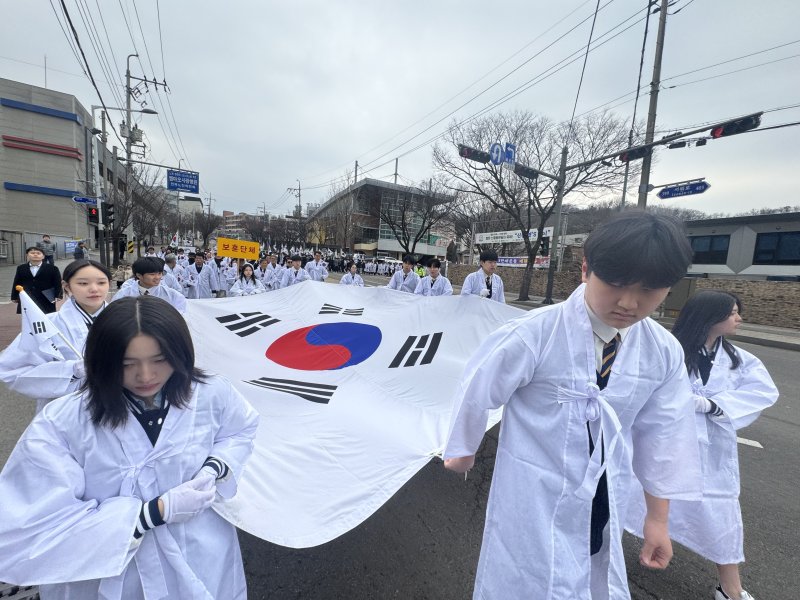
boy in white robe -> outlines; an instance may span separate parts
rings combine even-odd
[[[418,275],[413,271],[414,259],[410,255],[406,255],[403,260],[402,266],[402,270],[397,271],[393,274],[392,278],[387,286],[387,288],[413,294],[415,292],[419,279]]]
[[[314,260],[308,262],[305,267],[306,270],[313,281],[323,282],[328,276],[327,263],[322,260],[322,255],[320,251],[316,251],[314,254]]]
[[[480,253],[480,269],[466,277],[461,290],[461,295],[474,295],[478,296],[499,302],[505,303],[504,287],[501,277],[495,273],[498,257],[496,251],[485,251]]]
[[[666,217],[631,211],[597,228],[584,245],[583,284],[565,302],[532,312],[502,327],[485,341],[467,366],[456,402],[444,456],[446,468],[463,473],[472,467],[491,409],[504,408],[474,599],[535,598],[539,600],[629,600],[621,537],[631,477],[637,476],[645,489],[648,514],[640,562],[647,567],[666,568],[672,553],[667,526],[669,499],[696,499],[702,489],[690,389],[680,346],[662,326],[647,318],[686,271],[693,255],[681,226]]]
[[[429,264],[429,270],[430,274],[421,278],[416,287],[415,294],[426,296],[439,296],[452,295],[453,291],[450,281],[445,277],[440,274],[441,262],[437,259],[432,259]]]
[[[280,289],[281,289],[310,280],[310,276],[306,270],[302,268],[302,258],[298,255],[291,256],[291,267],[286,269],[283,274]]]
[[[127,297],[133,297],[141,295],[149,295],[166,301],[183,314],[187,311],[186,298],[180,293],[162,283],[163,273],[163,267],[161,259],[154,257],[143,257],[135,261],[132,267],[136,283],[124,285],[112,298],[112,302]]]

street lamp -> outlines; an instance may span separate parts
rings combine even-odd
[[[93,123],[96,123],[95,111],[99,109],[104,110],[101,114],[102,124],[100,131],[93,127],[92,132],[94,134],[101,133],[101,140],[104,144],[107,143],[106,122],[106,110],[116,110],[124,112],[128,112],[126,108],[116,107],[104,107],[101,105],[91,105]],[[135,112],[143,114],[156,115],[160,113],[150,108],[145,108],[138,110],[133,109],[129,112]]]

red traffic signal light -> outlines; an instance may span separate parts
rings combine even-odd
[[[715,139],[744,132],[759,127],[761,123],[761,113],[757,113],[743,118],[724,123],[715,127],[710,130],[710,136]]]
[[[627,162],[631,160],[636,160],[644,158],[652,153],[652,147],[642,147],[644,148],[629,149],[617,156],[621,162]]]
[[[99,212],[97,207],[94,206],[89,208],[87,212],[88,216],[88,223],[99,224]]]
[[[485,164],[490,161],[490,154],[465,145],[458,144],[459,156],[477,162]]]

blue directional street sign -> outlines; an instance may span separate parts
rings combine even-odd
[[[95,198],[83,197],[79,196],[75,196],[72,198],[74,202],[84,204],[97,204],[97,199]]]
[[[194,193],[199,193],[199,173],[192,171],[175,170],[167,169],[167,189],[170,190]]]
[[[513,166],[516,161],[516,145],[511,143],[505,143],[505,152],[504,161],[509,164]]]
[[[491,163],[497,166],[503,162],[504,158],[504,152],[503,148],[500,143],[493,143],[490,147],[489,151]]]
[[[679,197],[689,195],[700,194],[706,191],[711,185],[704,181],[699,181],[690,183],[667,187],[662,188],[657,194],[660,199],[666,199]]]

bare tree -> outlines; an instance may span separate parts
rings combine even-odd
[[[131,223],[134,233],[139,240],[148,239],[152,240],[159,228],[163,238],[164,218],[169,211],[170,201],[165,188],[159,184],[161,179],[155,170],[146,167],[142,169],[135,169],[131,192],[133,200],[133,205],[131,211]],[[137,250],[137,255],[140,255],[140,246]]]
[[[197,212],[195,216],[195,226],[200,233],[203,240],[203,247],[208,248],[208,240],[213,232],[222,224],[223,220],[222,216],[209,211],[210,212]]]
[[[520,177],[506,166],[484,165],[459,157],[457,148],[459,144],[485,150],[499,140],[516,143],[518,163],[552,173],[558,173],[562,146],[566,146],[572,162],[582,162],[627,148],[628,124],[611,114],[589,115],[570,126],[566,123],[558,124],[528,112],[514,112],[488,116],[465,124],[455,125],[448,132],[445,143],[434,146],[433,160],[449,188],[466,196],[465,202],[483,203],[508,215],[516,228],[520,230],[528,262],[521,285],[519,300],[527,300],[536,257],[545,225],[553,213],[557,191],[554,180],[542,176],[534,179]],[[567,171],[564,194],[575,193],[587,199],[594,199],[608,193],[621,191],[625,165],[616,161],[605,161]],[[631,165],[632,176],[637,176],[640,165]],[[530,231],[537,231],[537,236],[531,236]]]
[[[388,226],[405,253],[414,254],[418,243],[427,240],[433,227],[443,222],[451,216],[454,204],[457,200],[458,192],[446,189],[441,182],[431,180],[430,184],[424,187],[412,188],[410,192],[404,192],[398,191],[395,198],[384,197],[380,204],[380,220]]]
[[[270,235],[270,221],[267,215],[254,216],[248,215],[242,219],[241,224],[242,228],[252,240],[256,241],[263,245],[269,243]]]

